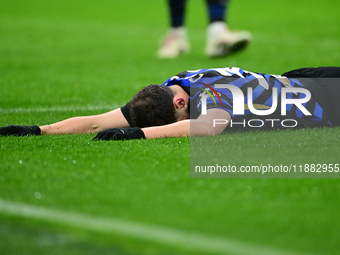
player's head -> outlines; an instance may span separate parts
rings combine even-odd
[[[147,86],[138,92],[132,99],[130,103],[130,115],[134,126],[141,127],[157,126],[169,124],[184,119],[189,118],[188,109],[188,95],[183,91],[184,93],[175,86],[168,87],[155,84],[150,84],[152,85]]]

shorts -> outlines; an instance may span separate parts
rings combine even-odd
[[[317,68],[303,68],[290,71],[283,74],[283,76],[290,78],[309,78],[312,82],[302,83],[309,89],[323,109],[324,109],[326,114],[333,125],[340,126],[340,67],[321,67]]]

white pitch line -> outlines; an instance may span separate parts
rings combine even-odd
[[[188,232],[159,226],[155,226],[118,219],[103,217],[99,217],[77,213],[41,207],[7,201],[0,199],[0,212],[6,214],[18,216],[33,219],[58,223],[87,230],[96,231],[102,233],[108,233],[121,235],[152,242],[185,248],[194,251],[206,252],[209,254],[213,253],[241,255],[301,255],[307,253],[299,253],[272,248],[260,246],[216,236],[206,235],[195,232]]]
[[[0,113],[17,113],[36,112],[63,112],[72,111],[101,110],[113,110],[119,107],[120,106],[114,105],[107,105],[105,106],[77,106],[71,107],[73,106],[63,107],[50,107],[30,108],[16,108],[0,109]]]

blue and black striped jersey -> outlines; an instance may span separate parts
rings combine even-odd
[[[236,67],[230,68],[203,69],[183,72],[169,78],[161,85],[166,86],[179,85],[189,94],[190,112],[190,118],[195,119],[201,114],[202,100],[202,96],[205,95],[207,109],[215,108],[219,108],[229,112],[234,122],[242,123],[251,121],[272,119],[277,120],[274,126],[273,121],[266,122],[260,127],[265,129],[272,128],[285,128],[279,120],[286,119],[291,119],[296,121],[298,127],[309,127],[332,126],[324,110],[316,100],[312,93],[310,100],[302,104],[311,115],[307,115],[298,107],[294,104],[286,104],[286,115],[282,117],[281,106],[281,96],[282,88],[306,88],[306,79],[288,78],[283,76],[249,72]],[[235,98],[229,89],[223,88],[215,88],[216,84],[227,84],[235,86],[242,91],[244,98],[244,114],[234,114],[233,102]],[[271,114],[262,116],[253,113],[248,107],[248,99],[251,95],[253,108],[260,111],[265,111],[272,108],[274,96],[276,97],[277,107]],[[303,99],[307,94],[294,92],[285,93],[285,98],[290,99]],[[272,94],[275,87],[276,94]],[[235,125],[238,129],[241,125]]]

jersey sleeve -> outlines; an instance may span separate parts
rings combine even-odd
[[[134,127],[130,113],[130,102],[128,102],[125,106],[121,107],[121,112],[122,110],[123,115],[127,121],[129,123],[130,127]]]

